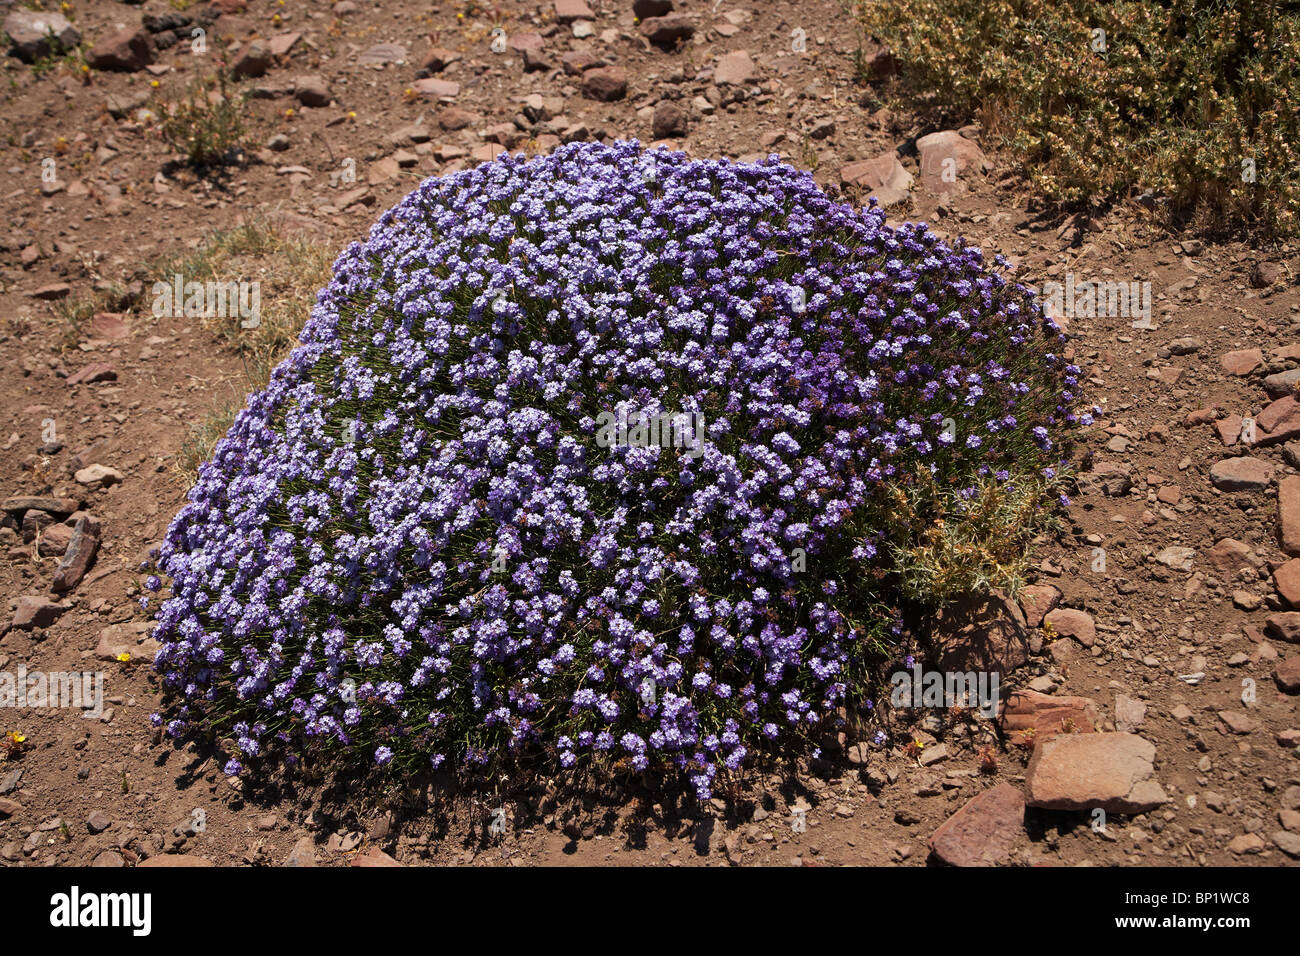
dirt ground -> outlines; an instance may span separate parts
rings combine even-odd
[[[1073,729],[1131,733],[1154,745],[1153,773],[1167,799],[1158,809],[1096,820],[1089,810],[1032,809],[1009,833],[994,809],[970,831],[1006,865],[1295,865],[1300,849],[1300,719],[1296,705],[1299,626],[1286,614],[1300,595],[1280,539],[1279,486],[1298,469],[1283,408],[1251,425],[1273,398],[1291,393],[1300,367],[1300,262],[1293,254],[1169,235],[1138,202],[1074,217],[1043,214],[1009,157],[984,141],[983,159],[959,162],[952,180],[921,164],[915,140],[938,129],[886,108],[889,80],[859,81],[856,33],[836,0],[676,0],[694,35],[670,50],[646,41],[629,0],[586,0],[591,15],[563,16],[584,3],[222,0],[186,8],[80,0],[70,5],[83,40],[107,50],[117,29],[148,22],[147,62],[86,72],[74,61],[37,69],[13,56],[4,59],[0,265],[0,495],[75,498],[47,527],[31,507],[12,505],[0,538],[0,589],[10,603],[0,622],[0,672],[104,671],[104,712],[96,719],[71,708],[0,708],[0,734],[27,738],[0,766],[0,865],[126,865],[178,855],[223,865],[382,862],[379,851],[406,865],[926,865],[936,829],[977,795],[1003,784],[1025,791],[1032,750],[983,720],[922,720],[907,731],[925,747],[853,748],[791,780],[758,774],[738,808],[719,800],[684,820],[661,807],[566,815],[561,807],[509,808],[505,836],[484,836],[485,809],[462,807],[443,820],[358,801],[352,813],[325,812],[310,793],[285,799],[244,793],[218,769],[162,742],[147,720],[158,701],[149,673],[140,567],[185,499],[177,454],[195,422],[248,386],[243,364],[225,340],[193,319],[154,318],[148,304],[157,262],[243,220],[260,217],[340,249],[423,178],[467,167],[502,150],[545,151],[574,138],[664,140],[696,157],[752,158],[774,152],[862,202],[862,162],[895,151],[912,184],[890,221],[920,220],[1012,259],[1025,282],[1150,282],[1151,321],[1135,329],[1132,316],[1068,315],[1072,349],[1105,416],[1087,439],[1081,484],[1062,537],[1036,543],[1033,596],[1077,613],[1027,614],[1032,651],[1005,684],[1065,699]],[[157,134],[149,96],[210,69],[219,36],[239,45],[229,55],[267,53],[248,108],[252,147],[247,162],[206,178],[183,170]],[[145,291],[137,303],[72,333],[57,308],[115,283]],[[53,591],[61,555],[80,516],[101,529],[95,562],[71,591]],[[618,91],[586,74],[610,65],[625,71],[626,93]],[[7,626],[37,597],[39,623]],[[210,40],[207,54],[192,50],[196,25]]]

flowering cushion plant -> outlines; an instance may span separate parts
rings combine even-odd
[[[590,759],[627,768],[678,767],[706,797],[718,777],[758,752],[805,742],[863,700],[868,672],[895,634],[898,601],[941,596],[959,584],[1005,583],[1039,508],[1060,493],[1061,438],[1089,415],[1076,411],[1078,370],[1062,356],[1063,337],[1026,290],[986,264],[980,250],[944,243],[923,225],[888,228],[880,211],[837,204],[805,174],[777,162],[697,161],[630,143],[570,145],[530,162],[508,157],[421,184],[340,256],[295,349],[220,441],[158,553],[171,590],[157,612],[168,733],[233,739],[228,773],[254,761],[293,760],[313,746],[400,767],[479,767],[502,755],[543,752],[563,766]],[[664,423],[660,440],[645,440],[646,422]]]

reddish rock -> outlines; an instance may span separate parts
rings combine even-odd
[[[102,629],[94,652],[96,659],[107,661],[121,661],[122,655],[128,655],[130,664],[151,663],[160,647],[159,642],[148,635],[152,629],[152,624],[145,621],[131,621],[107,626]]]
[[[309,836],[304,836],[297,841],[283,864],[286,867],[313,867],[317,866],[314,840]]]
[[[152,43],[149,35],[142,25],[122,29],[111,35],[96,42],[87,56],[87,63],[92,69],[122,71],[138,71],[154,61]]]
[[[297,43],[301,37],[300,32],[287,32],[270,37],[267,42],[272,56],[279,58],[286,56]]]
[[[66,379],[67,385],[76,385],[86,383],[117,381],[117,373],[113,367],[105,363],[93,363],[84,367]]]
[[[32,63],[44,57],[60,54],[75,47],[81,40],[81,35],[63,15],[52,11],[27,9],[19,7],[8,13],[3,21],[3,31],[11,42],[11,52],[25,63]]]
[[[324,77],[318,74],[298,76],[294,82],[294,98],[304,106],[314,108],[320,108],[327,107],[331,101],[331,95]]]
[[[1020,605],[1028,627],[1038,627],[1042,622],[1046,614],[1056,608],[1060,601],[1062,596],[1060,591],[1052,585],[1040,584],[1023,587],[1020,597]]]
[[[747,50],[739,50],[726,53],[719,57],[714,70],[714,81],[718,86],[731,85],[743,85],[748,83],[756,77],[757,73],[755,65]]]
[[[594,19],[594,13],[584,0],[555,0],[554,4],[556,19],[561,23],[567,23],[577,19]]]
[[[421,62],[421,69],[431,73],[440,73],[450,65],[461,59],[461,54],[455,51],[439,47],[433,47]]]
[[[1011,852],[1024,834],[1025,798],[1019,789],[1006,783],[1001,783],[973,798],[936,829],[930,840],[930,850],[938,860],[949,865],[962,867],[991,866],[1007,862]]]
[[[149,858],[136,865],[140,868],[185,868],[208,867],[215,866],[212,862],[204,858],[189,854],[161,854]]]
[[[1275,467],[1270,461],[1243,456],[1221,460],[1212,465],[1210,471],[1210,481],[1218,490],[1231,491],[1254,491],[1266,489],[1272,480]]]
[[[1235,414],[1229,414],[1215,423],[1215,428],[1223,445],[1230,447],[1236,444],[1241,436],[1243,421],[1242,416]]]
[[[1036,745],[1026,773],[1027,803],[1032,806],[1055,810],[1084,811],[1100,808],[1108,812],[1134,814],[1149,811],[1166,803],[1168,799],[1158,782],[1153,779],[1156,746],[1136,735],[1125,733],[1084,733],[1058,735]]]
[[[387,854],[377,848],[372,847],[356,856],[350,865],[354,867],[402,867],[403,865]]]
[[[1292,611],[1270,614],[1265,620],[1265,631],[1270,636],[1288,643],[1300,643],[1300,612]]]
[[[1079,474],[1076,479],[1080,494],[1093,494],[1098,492],[1110,497],[1118,497],[1126,495],[1133,486],[1131,467],[1123,462],[1109,461],[1096,462],[1090,471]]]
[[[972,596],[959,601],[936,614],[932,634],[938,654],[940,668],[948,671],[977,671],[995,672],[1004,676],[1027,662],[1029,653],[1029,637],[1024,618],[1017,604],[1000,594]]]
[[[1278,486],[1279,542],[1282,549],[1288,556],[1300,556],[1300,476],[1289,476],[1281,479]]]
[[[1226,538],[1220,540],[1206,552],[1206,559],[1217,571],[1231,577],[1243,570],[1253,570],[1259,568],[1263,562],[1245,543],[1235,539]]]
[[[1256,444],[1264,446],[1288,440],[1300,434],[1300,401],[1293,395],[1286,395],[1265,407],[1256,418]]]
[[[561,64],[566,74],[577,75],[599,65],[601,61],[587,51],[581,50],[573,50],[565,54],[561,60]]]
[[[35,510],[49,513],[61,517],[68,515],[80,508],[81,501],[75,498],[44,496],[15,496],[0,502],[0,510],[19,516],[29,510]]]
[[[532,32],[510,34],[507,43],[509,49],[517,52],[532,51],[537,52],[542,50],[544,46],[544,39],[540,34]]]
[[[66,606],[50,601],[44,597],[33,595],[25,595],[18,598],[17,605],[11,624],[12,629],[21,630],[49,627],[67,610]]]
[[[1255,348],[1227,352],[1219,361],[1225,372],[1235,376],[1241,376],[1248,375],[1263,364],[1264,356],[1260,349]]]
[[[673,7],[673,0],[634,0],[632,7],[634,16],[642,20],[653,17],[662,16],[672,11]]]
[[[73,529],[65,524],[52,523],[40,532],[38,552],[41,556],[52,557],[64,555],[67,550],[73,535]],[[29,517],[35,513],[29,513]]]
[[[1059,635],[1073,638],[1086,647],[1091,647],[1095,644],[1096,636],[1095,622],[1090,614],[1082,610],[1067,608],[1058,608],[1045,615],[1044,622],[1048,625]]]
[[[1237,735],[1247,735],[1254,732],[1258,726],[1257,721],[1244,712],[1234,711],[1219,711],[1218,716],[1231,733]]]
[[[52,301],[62,299],[68,296],[71,292],[71,286],[66,283],[53,283],[39,288],[28,294],[31,297],[47,301]]]
[[[475,119],[474,115],[458,107],[450,106],[440,111],[437,115],[437,120],[439,127],[446,131],[458,131],[470,125]]]
[[[1294,558],[1285,562],[1274,571],[1274,582],[1280,596],[1292,607],[1300,607],[1300,558]]]
[[[1188,413],[1184,420],[1185,427],[1193,427],[1212,422],[1217,411],[1213,408],[1201,408]]]
[[[525,49],[522,53],[522,63],[525,72],[541,72],[551,70],[554,65],[550,59],[546,57],[541,50]]]
[[[128,335],[128,328],[125,321],[126,316],[121,313],[98,312],[92,316],[91,327],[95,335],[102,338],[114,340],[124,338]]]
[[[1052,696],[1024,689],[1013,692],[1002,711],[999,726],[1010,744],[1033,744],[1062,733],[1093,733],[1098,724],[1098,707],[1090,698],[1075,696]]]
[[[98,523],[84,516],[77,520],[73,530],[63,558],[56,568],[51,584],[52,591],[63,593],[74,589],[81,581],[93,563],[100,543]]]
[[[1279,689],[1288,694],[1295,694],[1300,693],[1300,656],[1291,656],[1280,662],[1275,669],[1274,677]]]
[[[260,40],[255,40],[247,44],[240,52],[231,68],[232,75],[239,77],[259,77],[264,75],[272,65],[273,58],[268,46]]]
[[[664,48],[672,48],[680,41],[690,40],[696,31],[693,23],[682,15],[669,15],[644,19],[638,26],[639,33],[654,45]]]
[[[840,169],[840,177],[843,183],[868,189],[882,207],[888,207],[902,203],[909,198],[913,177],[900,163],[895,150],[890,149],[871,159],[852,162]]]
[[[656,105],[652,123],[652,131],[655,139],[677,138],[688,135],[689,129],[689,117],[687,111],[674,101],[668,100],[662,100]]]
[[[918,139],[916,145],[920,158],[921,181],[927,190],[935,194],[943,194],[964,188],[963,175],[967,173],[984,173],[989,167],[989,162],[978,145],[955,131],[949,130],[929,134]]]
[[[605,102],[612,102],[623,98],[627,92],[627,81],[626,72],[620,67],[602,67],[589,70],[582,75],[582,93],[589,98]]]

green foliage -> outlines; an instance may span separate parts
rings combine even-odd
[[[1274,0],[1246,3],[1218,0],[852,0],[862,31],[888,45],[900,62],[906,85],[914,92],[933,93],[950,121],[979,117],[994,138],[1020,158],[1033,183],[1054,201],[1069,203],[1097,197],[1119,199],[1149,190],[1160,196],[1170,224],[1275,237],[1300,233],[1300,101],[1300,5]]]
[[[191,82],[173,103],[162,104],[159,127],[164,140],[171,148],[184,155],[191,166],[208,167],[230,163],[244,143],[246,134],[243,117],[246,94],[229,81],[224,70],[220,70],[213,76],[201,77]]]

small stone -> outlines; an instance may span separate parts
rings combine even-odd
[[[1272,834],[1270,838],[1276,846],[1290,857],[1300,859],[1300,833],[1284,831],[1277,831]]]
[[[102,832],[111,826],[112,821],[106,814],[99,810],[94,810],[88,816],[86,822],[87,829],[93,834],[97,834]]]
[[[1262,365],[1264,360],[1263,354],[1260,349],[1246,349],[1244,350],[1231,351],[1222,356],[1220,363],[1226,373],[1236,376],[1246,376]]]
[[[354,867],[399,867],[404,866],[387,854],[377,848],[373,847],[356,856],[350,865]]]
[[[1257,835],[1253,833],[1244,833],[1234,838],[1227,846],[1228,851],[1236,855],[1251,855],[1261,853],[1266,847],[1264,841]]]
[[[727,85],[745,85],[755,78],[757,72],[753,61],[747,50],[739,50],[724,54],[719,58],[714,71],[714,82],[720,86]]]
[[[122,29],[96,42],[86,56],[87,64],[93,69],[119,71],[138,71],[153,61],[153,47],[148,33],[142,25]]]
[[[1155,555],[1154,560],[1159,563],[1173,570],[1185,572],[1192,570],[1194,557],[1196,553],[1193,549],[1181,546],[1170,546],[1163,549]]]
[[[686,110],[673,100],[661,100],[655,107],[652,125],[654,139],[680,138],[687,135],[689,130],[689,116]]]
[[[99,522],[84,515],[77,519],[62,559],[57,566],[51,582],[51,589],[61,593],[72,590],[79,584],[94,562],[100,543]]]
[[[1031,690],[1017,690],[1012,693],[1001,713],[999,723],[1010,744],[1035,744],[1061,733],[1093,733],[1099,720],[1096,703],[1089,698],[1077,696],[1052,696]]]
[[[1073,638],[1085,647],[1092,647],[1096,640],[1096,627],[1092,616],[1085,611],[1067,608],[1058,608],[1047,614],[1044,619],[1044,623],[1061,636]]]
[[[5,18],[2,29],[11,41],[11,52],[24,62],[29,63],[73,49],[81,41],[81,35],[64,16],[57,12],[19,8],[13,10]]]
[[[297,841],[285,860],[284,867],[315,867],[317,864],[316,860],[315,845],[312,837],[304,836]]]
[[[655,46],[666,49],[673,49],[679,42],[691,39],[695,33],[694,24],[685,17],[678,15],[667,15],[643,19],[638,27],[639,33]]]
[[[1062,596],[1060,591],[1052,585],[1039,584],[1023,587],[1020,596],[1020,605],[1025,617],[1026,623],[1030,628],[1040,626],[1045,616],[1056,608]]]
[[[1281,549],[1289,556],[1300,556],[1300,476],[1290,476],[1281,479],[1278,486],[1279,535]]]
[[[100,382],[109,382],[117,380],[117,373],[111,366],[104,363],[92,363],[66,378],[66,384],[71,385],[86,384]]]
[[[840,178],[843,183],[869,190],[869,198],[873,197],[885,208],[903,203],[909,198],[914,176],[901,165],[896,150],[890,149],[871,159],[851,162],[840,169]]]
[[[122,473],[116,469],[100,464],[92,464],[75,472],[74,477],[77,482],[92,488],[106,487],[119,483],[124,479]]]
[[[1280,596],[1292,607],[1300,607],[1300,558],[1294,558],[1285,562],[1274,571],[1274,582]]]
[[[317,108],[327,107],[330,103],[332,98],[327,84],[323,76],[316,74],[298,76],[294,83],[294,96],[296,100],[306,107]]]
[[[1280,662],[1275,669],[1274,677],[1279,689],[1288,694],[1295,694],[1300,693],[1300,656],[1292,656]]]
[[[1213,465],[1210,470],[1210,482],[1218,489],[1228,491],[1253,491],[1266,489],[1271,482],[1275,469],[1271,462],[1245,456],[1221,460]]]
[[[1037,744],[1026,772],[1027,804],[1047,809],[1079,811],[1098,808],[1114,813],[1142,813],[1167,803],[1167,795],[1153,778],[1156,747],[1142,738],[1128,733],[1082,733],[1059,735]]]
[[[1228,728],[1231,733],[1238,735],[1246,735],[1252,733],[1258,726],[1257,722],[1246,713],[1234,711],[1219,711],[1218,716]]]
[[[589,98],[605,102],[610,102],[621,99],[626,95],[628,87],[626,73],[621,67],[602,67],[589,70],[583,74],[582,83],[583,94]]]
[[[272,65],[273,59],[269,47],[264,43],[255,39],[245,46],[240,52],[231,68],[232,75],[239,77],[262,77]]]
[[[18,598],[17,605],[11,624],[14,630],[28,630],[49,627],[67,610],[66,606],[50,601],[41,596],[25,595]]]
[[[935,830],[929,841],[930,851],[940,862],[959,867],[991,866],[1006,863],[1016,844],[1024,835],[1025,798],[1018,789],[1006,783],[1001,783],[970,800]]]

